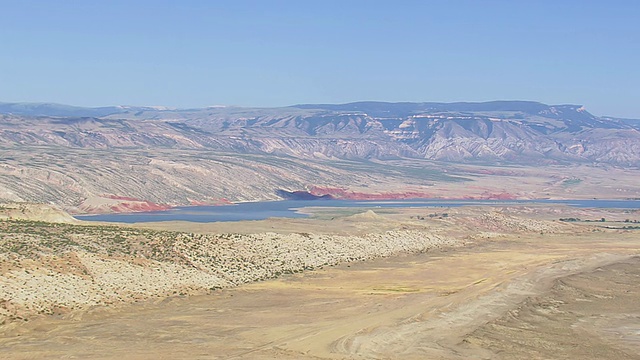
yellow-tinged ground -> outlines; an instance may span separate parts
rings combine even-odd
[[[368,225],[359,221],[358,231],[374,230],[378,222],[384,231],[394,228],[411,227],[457,238],[465,246],[445,247],[416,254],[400,253],[389,257],[352,262],[216,291],[206,295],[164,298],[115,307],[101,306],[60,316],[40,316],[25,322],[11,322],[0,328],[0,345],[6,358],[51,358],[60,357],[144,359],[148,358],[297,359],[453,359],[514,357],[525,358],[568,357],[586,354],[577,350],[600,340],[598,358],[633,358],[640,350],[638,343],[612,333],[632,323],[640,314],[640,304],[628,301],[616,315],[615,327],[609,322],[585,322],[579,317],[563,316],[549,324],[537,319],[517,318],[518,309],[538,309],[542,297],[555,296],[570,306],[579,306],[580,297],[562,294],[557,284],[574,276],[600,275],[591,282],[582,282],[582,292],[587,295],[590,284],[597,292],[626,271],[626,279],[639,279],[627,273],[639,267],[609,268],[635,261],[640,252],[640,232],[609,230],[589,225],[578,226],[550,220],[561,210],[468,208],[451,210],[448,218],[421,221],[411,217],[429,210],[403,210]],[[555,332],[574,341],[564,349],[560,343],[552,353],[541,351]],[[525,342],[520,341],[517,331],[522,326],[540,327],[540,339],[536,339],[536,331],[529,331]],[[628,288],[615,288],[606,296],[628,300]],[[609,313],[602,301],[589,310],[590,315]],[[293,228],[299,220],[277,221]],[[329,223],[318,220],[308,231]],[[581,337],[576,328],[589,332],[589,337]],[[612,218],[629,214],[607,213]],[[348,224],[354,219],[342,219],[338,223]],[[600,217],[602,209],[592,213]],[[268,223],[259,221],[258,228]]]

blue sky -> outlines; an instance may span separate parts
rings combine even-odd
[[[219,104],[247,106],[280,106],[301,103],[339,103],[363,100],[398,101],[482,101],[504,99],[534,100],[552,104],[569,103],[585,105],[593,114],[640,118],[640,1],[457,1],[453,0],[415,1],[241,1],[135,1],[64,1],[0,0],[0,101],[43,101],[85,106],[126,104],[195,107]]]

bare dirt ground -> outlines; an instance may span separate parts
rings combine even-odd
[[[636,257],[627,260],[556,280],[551,291],[537,296],[533,296],[498,319],[480,327],[464,340],[474,348],[486,348],[502,359],[568,358],[579,359],[640,359],[640,310],[638,280],[640,276],[640,258]]]
[[[576,225],[549,220],[577,214],[583,217],[638,218],[638,213],[535,208],[449,209],[445,218],[441,210],[403,210],[380,219],[372,214],[341,218],[340,223],[354,227],[335,231],[374,229],[378,223],[383,228],[422,227],[463,240],[466,246],[430,250],[426,253],[397,255],[365,261],[351,262],[213,292],[208,295],[150,300],[120,307],[99,307],[62,316],[46,316],[0,327],[0,346],[3,358],[18,359],[47,358],[114,358],[137,359],[157,358],[232,359],[389,359],[634,358],[639,352],[637,319],[640,315],[638,302],[640,235],[638,230],[612,230],[592,225]],[[329,220],[303,222],[308,231],[331,228]],[[198,225],[201,232],[229,230],[240,225]],[[292,230],[299,220],[256,223],[258,230],[283,223]]]

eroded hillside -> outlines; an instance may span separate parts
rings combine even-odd
[[[558,198],[583,197],[640,198],[640,185],[633,179],[640,163],[640,134],[638,121],[594,117],[582,107],[570,105],[551,106],[532,102],[492,102],[488,103],[358,103],[339,105],[307,105],[268,109],[221,107],[186,110],[120,107],[89,109],[47,105],[11,104],[2,106],[6,114],[0,116],[0,199],[11,201],[52,202],[72,212],[110,212],[158,210],[177,205],[210,204],[278,199],[281,192],[326,189],[326,193],[313,192],[317,196],[341,194],[350,198],[406,198],[408,193],[415,197],[464,198]],[[608,183],[597,179],[608,176]]]
[[[0,317],[2,321],[27,319],[36,315],[62,314],[96,305],[117,305],[146,299],[179,295],[205,293],[211,290],[272,278],[285,274],[353,261],[358,261],[402,253],[426,252],[431,249],[454,247],[464,245],[463,240],[428,230],[423,226],[409,228],[393,222],[387,230],[371,227],[367,232],[356,235],[263,232],[246,234],[177,232],[103,225],[83,225],[26,220],[0,219]],[[331,226],[340,227],[339,222],[332,222]]]

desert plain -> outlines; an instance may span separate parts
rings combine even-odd
[[[558,358],[603,359],[640,358],[639,323],[640,235],[638,210],[581,209],[562,206],[503,206],[484,207],[381,209],[304,209],[312,214],[310,218],[198,224],[186,222],[145,223],[130,225],[87,224],[49,215],[58,224],[5,218],[2,236],[13,239],[12,251],[4,251],[0,292],[3,319],[0,334],[3,359],[72,358],[112,359],[184,358],[203,359],[537,359]],[[18,239],[28,244],[35,236],[52,237],[60,229],[76,242],[68,248],[52,240],[34,252],[22,251]],[[86,229],[100,229],[101,245],[76,233],[91,233]],[[8,225],[19,221],[32,227],[30,236]],[[56,209],[26,210],[26,214],[56,213]],[[215,256],[228,258],[213,263],[203,260]],[[114,241],[109,249],[103,248],[106,237]]]

